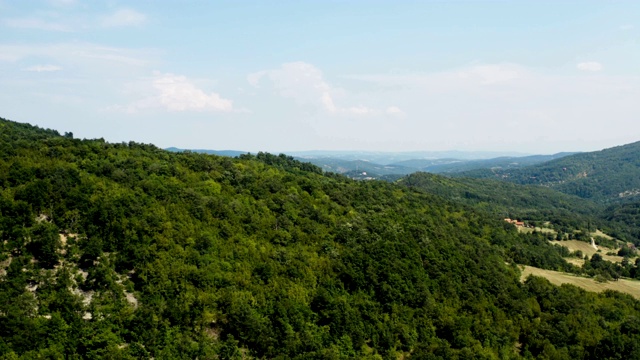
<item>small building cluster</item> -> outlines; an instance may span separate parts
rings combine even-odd
[[[504,220],[509,223],[514,224],[516,226],[520,227],[524,227],[525,225],[523,221],[519,221],[514,219],[506,218]]]

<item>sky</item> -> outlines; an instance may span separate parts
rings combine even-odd
[[[640,141],[640,1],[409,1],[304,1],[160,1],[0,0],[0,117],[70,133],[79,138],[103,138],[111,142],[134,141],[179,148],[282,152],[308,150],[434,151],[507,151],[544,154],[566,151],[589,151]]]

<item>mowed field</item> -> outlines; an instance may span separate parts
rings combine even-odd
[[[541,269],[529,266],[520,265],[522,272],[521,277],[521,281],[523,281],[530,275],[538,276],[546,278],[552,283],[556,285],[569,284],[575,285],[588,291],[599,292],[606,290],[613,290],[629,294],[638,299],[640,299],[640,281],[624,279],[602,283],[597,282],[594,279],[582,277],[572,274],[548,270]]]
[[[556,234],[558,233],[554,230],[549,228],[539,227],[530,228],[528,227],[517,227],[517,230],[522,233],[530,233],[534,232],[534,231],[542,233]]]
[[[591,236],[597,237],[601,237],[609,240],[613,240],[614,238],[604,233],[600,230],[599,229],[594,232],[591,233]]]
[[[578,240],[565,240],[561,241],[550,241],[550,243],[566,247],[572,252],[579,250],[590,258],[594,255],[597,251],[592,245],[586,242]],[[606,255],[606,253],[611,252],[617,252],[617,250],[612,249],[602,246],[598,246],[598,249],[601,249],[600,254],[602,258],[611,262],[622,262],[623,257],[619,256]],[[576,261],[572,261],[566,260],[570,262],[580,266],[585,261],[578,259],[571,259]]]

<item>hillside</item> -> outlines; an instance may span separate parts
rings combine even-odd
[[[232,157],[237,157],[242,155],[249,153],[245,151],[229,150],[216,150],[194,149],[189,150],[185,149],[181,149],[174,147],[170,147],[164,150],[172,152],[184,152],[186,151],[214,155]]]
[[[459,159],[449,158],[427,159],[414,159],[388,164],[380,164],[363,160],[348,160],[326,157],[296,157],[296,159],[305,162],[309,162],[320,167],[325,171],[343,174],[355,179],[370,178],[381,179],[390,175],[406,175],[418,172],[441,173],[457,173],[477,169],[494,169],[499,168],[514,169],[541,163],[566,156],[571,153],[561,153],[553,155],[538,155],[519,157],[502,157],[487,159]]]
[[[456,173],[479,169],[488,169],[501,168],[510,169],[519,168],[567,156],[573,153],[560,153],[552,155],[508,156],[485,158],[500,153],[470,152],[412,152],[404,153],[364,152],[332,152],[311,151],[307,152],[293,152],[287,153],[302,162],[308,162],[318,166],[327,172],[332,172],[344,175],[354,179],[383,179],[389,176],[394,176],[398,177],[416,172],[445,173]],[[196,149],[188,150],[172,147],[165,149],[172,152],[182,152],[186,151],[223,156],[236,157],[247,153],[246,151],[224,150],[210,150]],[[428,158],[410,158],[412,156],[428,156],[432,156]],[[457,155],[461,158],[449,158],[442,156]],[[399,158],[402,159],[408,157],[410,159],[393,162]]]
[[[562,232],[569,233],[577,229],[587,230],[596,228],[605,229],[607,233],[623,241],[633,242],[636,246],[640,246],[640,203],[633,202],[608,206],[594,201],[563,193],[554,188],[532,185],[521,185],[495,179],[455,178],[425,173],[415,173],[398,180],[398,184],[441,196],[464,205],[471,206],[480,211],[486,211],[503,218],[525,219],[532,224],[540,224],[548,222],[556,229]]]
[[[404,161],[392,164],[410,167],[422,172],[439,173],[456,173],[480,169],[514,169],[537,164],[571,155],[572,153],[559,153],[551,155],[536,155],[516,157],[499,157],[487,159],[473,159],[469,160],[453,159],[437,159],[433,160],[427,159],[417,159]]]
[[[565,194],[548,188],[529,185],[525,186],[491,179],[453,178],[427,173],[415,173],[403,178],[398,181],[399,184],[418,189],[494,213],[501,218],[524,218],[530,220],[542,221],[553,219],[559,224],[571,224],[575,228],[586,227],[588,219],[593,219],[599,210],[599,206],[592,202],[575,196]]]
[[[490,159],[500,157],[510,157],[527,156],[521,153],[515,152],[466,151],[419,151],[397,152],[371,151],[325,151],[317,150],[315,151],[287,151],[286,154],[302,159],[320,159],[324,158],[331,159],[336,159],[349,161],[362,160],[383,165],[395,164],[418,159],[434,160],[443,159],[456,159],[464,161],[482,159]]]
[[[519,184],[540,185],[553,188],[561,192],[600,202],[615,202],[638,198],[640,194],[640,142],[634,143],[594,152],[576,154],[520,169],[490,169],[478,170],[460,173],[455,176],[487,178],[496,178]]]
[[[604,209],[601,213],[601,217],[609,221],[611,227],[614,228],[617,233],[611,233],[620,238],[633,239],[640,239],[640,200],[635,201],[609,206]],[[640,243],[636,241],[636,245],[640,245]]]
[[[592,279],[577,276],[573,274],[570,274],[547,270],[543,270],[526,266],[521,274],[524,281],[529,275],[541,276],[549,280],[554,284],[558,285],[565,284],[572,284],[594,291],[600,292],[608,290],[622,290],[632,294],[635,298],[640,299],[640,282],[623,279],[619,281],[606,283],[598,282]]]
[[[637,358],[640,353],[640,302],[620,292],[589,293],[572,286],[555,287],[544,279],[532,277],[522,283],[516,263],[559,270],[572,269],[560,256],[562,249],[533,234],[521,234],[497,217],[426,192],[380,181],[357,182],[288,157],[261,153],[232,158],[193,153],[173,153],[146,144],[74,139],[72,135],[0,119],[0,268],[0,355],[4,358],[239,359],[248,358],[305,359],[551,358],[566,359]]]

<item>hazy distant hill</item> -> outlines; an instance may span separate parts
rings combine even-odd
[[[347,151],[311,150],[309,151],[287,151],[281,152],[304,161],[314,160],[319,161],[323,158],[326,162],[337,161],[364,161],[377,164],[386,165],[416,159],[436,162],[440,159],[452,159],[464,161],[470,160],[489,159],[500,157],[516,157],[527,156],[527,154],[515,152],[464,151],[427,151],[393,152],[357,151]],[[233,157],[249,153],[249,151],[229,150],[187,149],[172,147],[165,149],[174,152],[178,152],[187,151]]]
[[[640,195],[640,142],[634,143],[593,152],[575,154],[540,164],[518,169],[489,169],[475,170],[461,173],[456,176],[488,178],[496,178],[520,184],[530,184],[551,187],[565,193],[599,201],[615,201],[636,198]]]
[[[361,160],[344,160],[333,158],[302,158],[296,157],[298,161],[308,162],[320,167],[325,171],[338,173],[348,175],[352,173],[358,176],[361,176],[378,178],[385,175],[398,174],[403,175],[415,172],[418,169],[399,165],[384,165]]]
[[[550,155],[536,155],[517,157],[500,157],[488,159],[471,160],[451,159],[438,159],[434,160],[428,159],[415,159],[396,163],[391,165],[400,165],[415,168],[421,171],[435,173],[453,173],[479,169],[503,168],[508,169],[524,167],[564,157],[575,153],[566,152]]]
[[[286,153],[300,161],[311,163],[320,167],[325,171],[343,174],[356,179],[371,178],[379,179],[389,175],[405,175],[420,171],[435,173],[453,173],[486,168],[516,168],[539,163],[569,155],[573,153],[562,153],[551,155],[504,156],[489,158],[485,157],[504,153],[494,152],[465,152],[459,151],[437,152],[405,152],[397,153],[353,151],[305,151]],[[245,151],[231,150],[214,150],[194,149],[188,150],[171,147],[165,150],[176,152],[188,151],[222,156],[235,157],[249,153]],[[459,156],[455,159],[449,156]]]
[[[329,151],[316,150],[312,151],[296,151],[284,152],[287,154],[302,159],[321,159],[325,158],[349,161],[361,160],[384,165],[395,164],[405,161],[418,159],[423,160],[455,159],[464,160],[468,160],[487,159],[506,156],[511,157],[526,156],[526,154],[515,152],[499,152],[477,151],[422,151],[400,152],[384,152],[362,151]]]
[[[202,153],[221,156],[232,157],[236,157],[248,153],[247,151],[229,150],[217,150],[195,149],[182,149],[174,147],[171,147],[164,150],[175,152],[181,152],[188,151],[196,153]]]
[[[301,161],[306,161],[314,164],[322,168],[326,171],[334,172],[344,174],[354,178],[367,177],[381,178],[387,175],[405,175],[420,171],[434,173],[454,173],[478,169],[488,169],[497,168],[512,169],[540,163],[569,155],[574,153],[560,153],[552,155],[536,155],[521,157],[501,157],[488,159],[470,160],[449,158],[435,159],[411,159],[385,165],[363,160],[346,160],[338,158],[318,157],[319,158],[307,157],[295,157]]]

